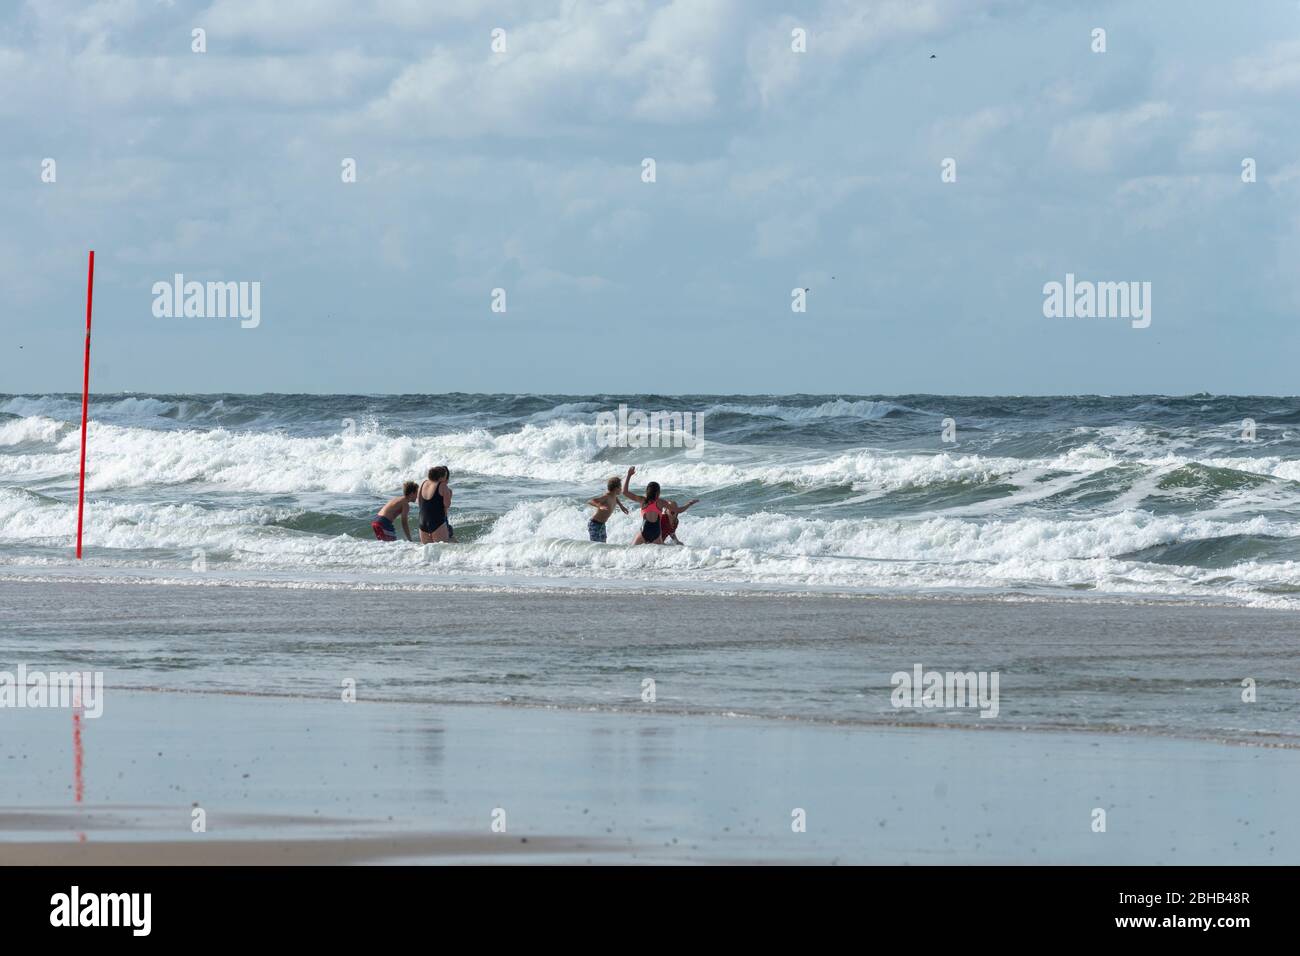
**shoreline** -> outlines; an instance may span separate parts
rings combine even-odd
[[[353,679],[357,698],[438,706],[494,705],[520,716],[547,711],[746,719],[843,727],[932,727],[1088,732],[1092,737],[1139,736],[1230,742],[1289,750],[1300,744],[1293,714],[1300,708],[1300,660],[1295,656],[1294,615],[1276,610],[1178,605],[867,599],[772,596],[475,592],[336,591],[248,587],[173,587],[119,582],[76,586],[7,582],[0,575],[0,671],[22,663],[31,671],[92,670],[109,689],[196,690],[333,700],[342,680]],[[971,704],[895,700],[895,678],[916,669],[995,675],[1001,686],[996,719],[985,721]]]
[[[911,731],[973,733],[1073,734],[1203,743],[1225,746],[1300,751],[1300,736],[1263,735],[1258,739],[1193,734],[1138,727],[1113,728],[1078,725],[1038,726],[1027,724],[948,722],[933,720],[922,723],[913,722],[789,715],[664,708],[656,706],[652,710],[593,706],[584,707],[528,702],[494,702],[395,698],[367,694],[363,703],[397,707],[490,708],[506,712],[537,712],[596,716],[632,720],[649,716],[661,719],[747,721],[813,726],[849,730]],[[206,688],[186,688],[140,685],[105,685],[105,691],[139,694],[228,697],[291,702],[321,702],[327,699],[318,695],[283,692]]]
[[[1183,595],[1140,592],[1042,593],[991,590],[875,591],[828,585],[799,585],[781,589],[762,584],[745,585],[735,582],[716,582],[715,586],[679,579],[622,581],[616,578],[572,578],[543,575],[523,575],[507,580],[477,575],[430,577],[398,573],[387,575],[387,581],[345,580],[346,571],[329,577],[306,578],[281,575],[271,571],[250,571],[236,574],[210,570],[202,573],[131,568],[89,568],[73,565],[45,568],[39,571],[17,570],[21,565],[0,565],[0,583],[63,584],[68,582],[164,587],[226,588],[239,587],[292,591],[459,593],[479,593],[491,595],[549,595],[575,597],[615,594],[632,596],[665,595],[691,597],[815,600],[819,598],[901,603],[1002,604],[1150,607],[1179,607],[1274,612],[1293,610],[1295,595],[1277,595],[1277,603],[1219,598],[1196,599]],[[369,572],[377,579],[382,572]]]

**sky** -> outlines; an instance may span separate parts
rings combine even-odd
[[[1016,0],[610,0],[280,0],[0,2],[0,393],[80,391],[87,250],[96,250],[92,390],[132,392],[1097,394],[1297,394],[1300,370],[1300,2],[1031,2]],[[1150,326],[1136,329],[1125,317],[1045,317],[1045,283],[1076,281],[1150,283]],[[155,315],[155,282],[259,282],[260,320]],[[806,311],[792,311],[792,290],[806,288]]]

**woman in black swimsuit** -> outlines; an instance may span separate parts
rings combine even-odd
[[[421,544],[448,541],[450,536],[450,527],[447,520],[452,498],[452,492],[447,483],[449,476],[449,469],[444,466],[435,466],[429,470],[427,479],[420,487],[418,496],[420,519],[419,527]]]

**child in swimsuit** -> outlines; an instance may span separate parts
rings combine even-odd
[[[608,479],[606,494],[589,500],[588,504],[597,509],[588,522],[589,539],[594,542],[605,543],[607,539],[606,523],[612,514],[615,505],[621,509],[623,513],[627,514],[628,510],[619,499],[622,488],[622,480],[615,476]]]
[[[386,505],[381,508],[371,526],[377,539],[381,541],[393,541],[397,540],[393,518],[400,515],[406,539],[412,541],[408,518],[410,505],[415,499],[419,487],[414,481],[406,481],[403,487],[403,495],[390,499]]]
[[[630,467],[624,482],[624,496],[641,503],[641,511],[643,522],[642,529],[633,542],[634,545],[646,543],[662,544],[661,525],[663,510],[659,499],[660,487],[657,482],[648,482],[644,496],[630,492],[630,483],[636,467]]]
[[[663,500],[663,515],[661,519],[662,543],[668,544],[670,539],[677,545],[682,545],[676,534],[680,514],[698,502],[698,499],[694,499],[679,507],[677,502],[672,500]]]

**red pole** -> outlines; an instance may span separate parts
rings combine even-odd
[[[80,475],[79,482],[77,535],[76,558],[82,559],[82,540],[87,432],[89,371],[91,332],[91,320],[94,266],[94,251],[90,250],[89,255],[84,362],[83,369],[83,394],[81,424]]]

